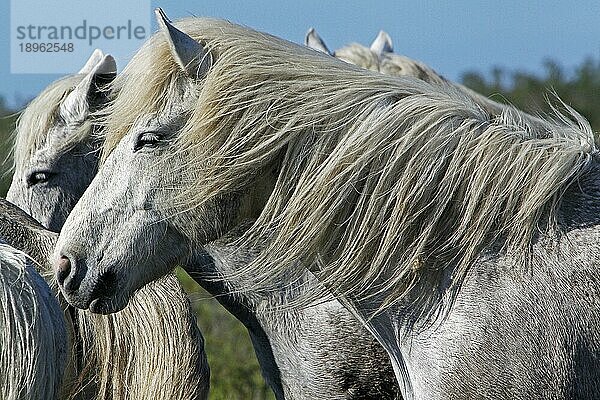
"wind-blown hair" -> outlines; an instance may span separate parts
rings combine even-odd
[[[0,374],[0,392],[4,400],[31,399],[52,399],[57,398],[65,370],[66,363],[67,333],[61,307],[42,277],[38,274],[25,254],[3,243],[0,243],[0,311]]]
[[[191,311],[189,302],[175,275],[171,274],[155,282],[151,283],[138,291],[126,308],[118,313],[107,315],[95,315],[86,311],[77,313],[78,324],[83,342],[82,352],[89,366],[96,369],[98,392],[95,399],[141,399],[145,400],[162,399],[206,399],[208,395],[208,365],[203,348],[204,341],[197,328],[195,317]],[[127,334],[115,332],[117,330],[128,330]]]
[[[359,44],[354,43],[335,51],[335,57],[347,62],[373,71],[392,76],[400,76],[411,77],[422,80],[429,83],[441,85],[451,85],[461,91],[468,96],[479,106],[492,115],[496,115],[501,113],[509,108],[506,104],[500,103],[480,94],[461,84],[454,82],[448,80],[424,63],[399,54],[388,52],[384,52],[380,54],[366,47]],[[522,112],[522,115],[529,119],[528,123],[543,123],[543,121],[538,121],[538,118]],[[517,109],[511,108],[513,113]]]
[[[107,123],[105,157],[134,124],[141,109],[151,113],[179,104],[186,89],[198,98],[184,112],[188,120],[178,134],[174,147],[186,153],[189,161],[177,172],[185,177],[181,205],[193,209],[224,194],[250,190],[258,176],[274,166],[279,166],[277,182],[259,218],[247,233],[245,240],[267,235],[272,238],[266,249],[244,272],[264,286],[277,285],[292,272],[300,274],[307,265],[314,265],[317,277],[336,293],[359,298],[384,292],[387,305],[406,299],[418,305],[428,303],[433,289],[443,286],[442,276],[450,276],[450,285],[457,289],[471,263],[485,250],[495,246],[524,259],[536,234],[555,229],[557,207],[565,187],[583,172],[595,149],[590,126],[577,114],[531,123],[529,117],[509,107],[497,114],[490,114],[462,91],[450,85],[433,85],[415,79],[390,77],[368,71],[274,37],[223,21],[188,18],[176,26],[211,50],[214,62],[207,75],[195,85],[189,85],[170,55],[163,35],[154,35],[133,58],[126,73],[115,81],[122,95],[111,105]],[[132,71],[145,71],[144,80]]]

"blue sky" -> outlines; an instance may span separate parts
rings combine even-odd
[[[332,50],[350,42],[369,44],[381,28],[393,37],[395,51],[425,62],[447,77],[457,80],[464,71],[473,70],[488,73],[493,66],[539,72],[544,59],[552,58],[567,68],[577,65],[586,57],[600,58],[600,0],[564,1],[457,1],[329,1],[325,0],[289,1],[264,0],[256,1],[233,1],[221,0],[185,1],[152,1],[151,9],[161,6],[172,19],[193,15],[225,18],[300,43],[309,26],[314,26]],[[2,32],[0,36],[0,94],[12,105],[22,103],[35,95],[60,75],[10,74],[9,50],[10,0],[1,0],[0,21]],[[124,55],[117,60],[121,68],[126,63],[128,56]],[[73,13],[77,12],[77,2],[73,2]],[[157,28],[152,18],[152,30]],[[110,16],[111,9],[106,9],[106,15]],[[45,2],[66,0],[38,0]]]

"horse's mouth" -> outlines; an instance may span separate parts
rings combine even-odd
[[[71,306],[76,308],[85,310],[89,308],[90,302],[85,300],[85,299],[80,297],[76,292],[69,292],[63,291],[63,295],[66,300]]]
[[[65,298],[70,305],[77,308],[90,311],[91,313],[100,314],[108,314],[120,311],[125,307],[126,303],[122,304],[124,301],[118,295],[117,297],[104,295],[98,296],[82,296],[77,293],[70,293],[65,295]]]
[[[124,309],[127,305],[129,301],[127,296],[117,295],[112,295],[110,296],[102,296],[92,299],[89,304],[87,308],[91,313],[104,315],[118,312]]]
[[[117,290],[117,275],[109,270],[102,273],[96,278],[92,289],[89,297],[92,301],[97,300],[104,298],[112,298],[116,294]]]
[[[116,274],[112,273],[104,273],[99,278],[90,295],[91,300],[88,307],[90,312],[100,314],[110,314],[122,310],[127,304],[123,297],[118,295]]]
[[[92,284],[85,284],[77,290],[65,292],[65,297],[72,306],[82,309],[86,309],[93,313],[100,314],[108,314],[120,311],[126,306],[127,302],[122,296],[118,295],[118,281],[115,273],[105,272],[95,279]]]

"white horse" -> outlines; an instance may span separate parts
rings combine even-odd
[[[392,39],[385,31],[380,31],[370,46],[366,47],[356,43],[351,44],[334,51],[330,51],[324,41],[318,34],[314,28],[310,28],[305,37],[305,45],[316,50],[335,57],[349,63],[360,66],[366,69],[393,76],[408,76],[423,80],[430,83],[449,83],[446,79],[430,67],[421,62],[399,54],[394,54]]]
[[[108,313],[124,307],[133,292],[180,262],[192,269],[205,256],[198,246],[220,240],[240,228],[243,232],[231,247],[257,250],[247,266],[225,273],[225,279],[240,281],[257,293],[282,291],[282,282],[301,283],[300,303],[322,298],[330,290],[357,315],[388,351],[405,399],[490,398],[597,398],[600,394],[600,317],[597,267],[600,169],[589,124],[574,112],[544,122],[507,107],[498,114],[488,113],[469,95],[455,87],[372,73],[303,47],[226,22],[207,19],[189,19],[167,29],[177,40],[151,41],[132,59],[131,70],[144,71],[144,78],[126,80],[107,120],[104,165],[66,222],[57,245],[55,267],[62,292],[72,305]],[[306,277],[309,267],[323,286]]]
[[[285,313],[274,312],[283,304],[297,296],[301,286],[289,291],[281,290],[275,299],[262,294],[249,292],[246,283],[241,280],[222,281],[223,275],[240,267],[251,260],[252,251],[238,251],[235,257],[228,256],[236,236],[231,232],[228,237],[208,247],[205,253],[200,245],[192,250],[203,254],[194,263],[187,263],[190,274],[211,293],[237,318],[248,328],[264,376],[277,398],[300,399],[324,398],[337,399],[395,399],[399,397],[399,389],[395,381],[392,366],[384,350],[349,312],[337,302],[330,302],[299,310],[289,310]],[[126,77],[138,79],[139,75],[128,67],[123,76],[123,81],[127,81]],[[166,45],[165,33],[160,33],[153,41]],[[169,247],[168,254],[178,254],[179,244],[172,246],[166,243]],[[167,46],[165,56],[171,57]],[[232,291],[243,294],[231,295]],[[164,29],[171,26],[165,22]]]
[[[170,275],[156,284],[136,294],[135,299],[127,309],[117,315],[101,316],[70,308],[65,313],[74,336],[65,391],[75,393],[81,398],[152,399],[158,396],[171,399],[199,399],[208,397],[209,371],[203,346],[203,338],[197,327],[188,299],[174,276]],[[59,231],[69,213],[96,173],[101,142],[96,121],[91,115],[106,105],[108,98],[107,85],[116,75],[116,66],[113,58],[96,49],[80,73],[63,78],[49,86],[28,106],[19,120],[16,137],[15,158],[15,173],[7,198],[29,212],[47,227]],[[15,244],[15,226],[19,222],[2,221],[3,238],[22,250],[29,250]],[[50,256],[46,249],[37,259],[41,274],[49,270],[44,260]],[[57,286],[51,274],[49,284]],[[26,226],[26,219],[20,218],[20,223]]]

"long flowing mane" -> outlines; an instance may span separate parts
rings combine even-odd
[[[260,174],[275,165],[281,165],[275,187],[262,213],[247,235],[247,240],[270,234],[271,242],[246,272],[266,286],[279,281],[294,268],[300,272],[305,265],[316,265],[316,275],[331,289],[358,298],[385,292],[388,304],[405,299],[423,298],[423,288],[440,287],[443,274],[450,274],[452,285],[459,285],[469,266],[485,250],[496,246],[525,259],[535,235],[555,228],[557,207],[565,187],[582,173],[595,151],[593,134],[587,122],[572,110],[569,116],[538,120],[509,107],[496,115],[488,112],[465,93],[450,85],[433,85],[414,79],[389,77],[364,70],[266,34],[221,21],[206,19],[183,20],[176,26],[212,50],[214,62],[205,79],[190,87],[170,56],[167,42],[157,34],[139,51],[115,85],[127,95],[116,97],[107,120],[106,156],[134,124],[140,109],[152,113],[179,103],[186,88],[194,91],[198,99],[185,111],[189,117],[174,146],[192,156],[179,172],[187,178],[181,199],[191,209],[225,193],[249,190]],[[146,71],[144,80],[132,71]]]

